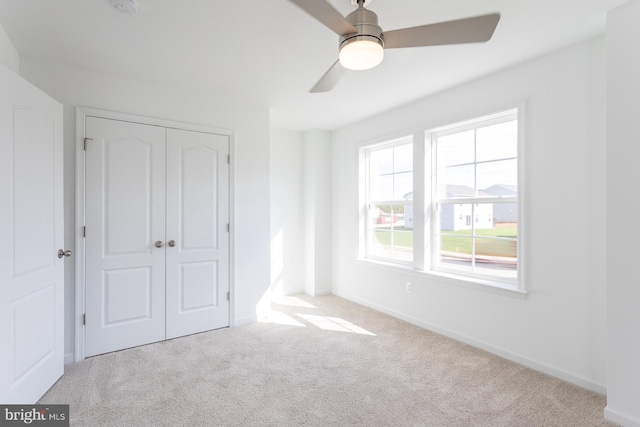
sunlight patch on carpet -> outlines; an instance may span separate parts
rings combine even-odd
[[[305,325],[286,314],[282,312],[276,311],[271,311],[262,318],[258,320],[259,322],[270,323],[281,325],[291,326],[306,327]]]
[[[317,308],[317,307],[297,297],[287,296],[283,296],[279,297],[273,297],[272,302],[276,304],[281,305],[296,307],[313,308]]]
[[[321,329],[326,330],[344,332],[375,336],[375,334],[349,322],[343,319],[335,317],[329,317],[305,314],[294,314],[304,320]]]

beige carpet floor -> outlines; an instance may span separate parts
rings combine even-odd
[[[300,296],[286,298],[273,305],[273,313],[264,321],[236,328],[213,331],[95,357],[67,367],[64,375],[39,403],[70,403],[71,426],[500,426],[604,426],[603,412],[605,397],[399,320],[334,296],[312,297]]]

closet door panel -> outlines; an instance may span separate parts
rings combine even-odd
[[[86,117],[86,136],[92,139],[87,142],[86,159],[86,326],[85,356],[89,356],[162,340],[165,336],[165,247],[156,247],[155,241],[165,242],[165,128],[106,119]]]
[[[229,141],[227,136],[172,129],[167,129],[167,241],[176,243],[167,247],[166,282],[166,329],[168,338],[229,326],[229,304],[227,297],[229,286],[229,234],[227,228],[229,221],[229,168],[228,163]]]

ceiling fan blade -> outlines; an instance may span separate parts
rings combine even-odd
[[[332,30],[339,35],[343,35],[349,33],[354,33],[358,31],[337,11],[328,3],[324,0],[289,0]]]
[[[311,89],[310,92],[315,93],[327,92],[334,88],[340,79],[347,71],[340,63],[338,59],[329,69]]]
[[[395,30],[383,33],[384,43],[384,49],[454,44],[481,42],[486,42],[491,38],[500,19],[500,14],[496,13],[486,15],[408,28]]]

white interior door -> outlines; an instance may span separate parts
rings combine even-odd
[[[0,402],[5,404],[14,403],[34,404],[63,373],[64,355],[64,316],[63,309],[64,279],[63,258],[58,258],[57,253],[64,245],[62,162],[62,106],[0,64]]]
[[[169,243],[166,252],[166,329],[167,339],[194,333],[229,326],[229,304],[227,297],[229,286],[229,169],[228,161],[229,137],[204,133],[173,129],[167,129],[167,239]]]
[[[85,357],[162,340],[165,336],[165,246],[157,247],[164,244],[165,228],[165,128],[93,117],[86,117],[85,134],[88,138],[86,152],[86,195],[86,291]]]

